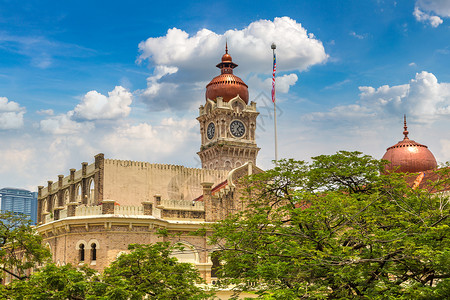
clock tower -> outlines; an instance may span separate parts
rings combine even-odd
[[[256,157],[259,150],[255,141],[256,119],[259,114],[256,109],[256,103],[252,101],[248,104],[249,100],[248,87],[241,79],[233,74],[233,69],[239,66],[233,62],[226,46],[225,54],[222,56],[222,60],[217,66],[221,71],[220,75],[212,79],[210,83],[206,86],[206,101],[205,105],[200,106],[198,120],[200,124],[201,142],[201,148],[198,154],[201,160],[202,168],[209,169],[230,170],[240,166],[249,161],[256,165]]]

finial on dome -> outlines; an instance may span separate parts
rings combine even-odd
[[[404,136],[404,140],[408,139],[408,135],[409,133],[407,129],[407,127],[406,114],[404,114],[404,130],[403,132]]]
[[[229,73],[231,72],[232,74],[232,69],[237,66],[237,65],[232,62],[232,58],[231,57],[228,53],[228,49],[227,40],[226,42],[225,53],[222,57],[222,63],[227,63],[224,65],[222,64],[216,65],[223,70],[224,70],[223,66],[224,67],[229,71],[225,71]]]

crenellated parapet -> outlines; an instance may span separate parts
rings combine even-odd
[[[95,156],[94,163],[82,162],[80,170],[70,169],[68,176],[59,175],[57,181],[48,181],[46,187],[42,186],[38,187],[38,225],[59,220],[63,218],[80,216],[86,213],[98,212],[98,207],[103,207],[103,213],[107,211],[112,214],[127,212],[124,207],[128,207],[130,211],[138,211],[132,207],[139,207],[139,210],[152,211],[152,215],[158,218],[204,219],[204,208],[202,203],[193,203],[192,200],[202,193],[201,182],[208,180],[215,182],[222,182],[229,172],[222,170],[208,170],[169,164],[158,164],[127,160],[105,159],[103,153]],[[148,203],[145,210],[141,203]],[[108,204],[112,208],[106,208]]]
[[[187,220],[204,220],[205,216],[205,207],[203,202],[197,202],[181,200],[162,200],[158,201],[155,197],[155,200],[151,202],[143,202],[138,206],[124,206],[120,205],[114,200],[105,199],[99,205],[91,206],[83,205],[79,205],[76,203],[70,203],[64,207],[59,207],[57,211],[58,213],[58,217],[54,214],[46,214],[41,224],[45,224],[72,217],[78,218],[91,216],[92,217],[106,215],[113,215],[117,217],[146,216],[151,216],[158,219],[167,219],[172,220],[176,219]]]
[[[74,205],[94,205],[102,198],[101,189],[103,185],[102,178],[103,160],[104,156],[102,153],[95,156],[94,163],[90,164],[83,162],[80,170],[70,169],[68,176],[58,175],[58,181],[47,181],[47,187],[38,186],[38,224],[41,224],[50,219],[57,220],[64,214],[63,210],[66,209],[69,204]]]

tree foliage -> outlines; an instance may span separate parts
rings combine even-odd
[[[41,264],[49,261],[50,253],[48,249],[42,246],[42,238],[30,225],[30,221],[24,216],[5,211],[0,212],[0,269],[7,274],[11,275],[14,279],[19,280],[27,279],[29,275],[27,271],[39,264]]]
[[[157,243],[149,245],[141,245],[135,244],[129,245],[130,253],[122,255],[100,274],[85,266],[77,268],[70,265],[60,266],[49,264],[33,273],[28,280],[20,281],[15,281],[4,289],[3,298],[7,299],[30,300],[42,300],[46,299],[57,300],[78,300],[83,299],[100,300],[175,299],[209,299],[214,295],[196,285],[203,282],[194,266],[188,263],[179,263],[176,258],[171,257],[171,252],[181,248],[177,245],[173,245],[169,243]]]
[[[103,279],[106,285],[105,293],[106,299],[142,299],[146,294],[149,299],[208,299],[213,295],[196,285],[204,282],[198,272],[192,264],[178,262],[177,259],[171,256],[172,251],[181,249],[179,245],[172,245],[168,242],[159,242],[151,245],[145,245],[133,244],[129,246],[131,253],[122,255],[107,268],[104,272]]]
[[[8,288],[7,299],[24,300],[66,300],[99,299],[98,295],[102,292],[103,288],[102,284],[98,281],[98,277],[93,270],[87,267],[75,268],[69,264],[64,266],[57,266],[54,264],[48,264],[30,276],[29,280],[19,281],[13,281]]]
[[[383,174],[383,167],[385,163],[357,152],[342,152],[332,155],[323,155],[312,158],[312,163],[292,160],[279,161],[274,169],[252,176],[242,183],[245,191],[243,201],[247,204],[247,209],[213,225],[214,233],[210,242],[220,246],[221,250],[215,253],[223,263],[219,271],[221,282],[226,285],[233,284],[239,290],[256,290],[260,296],[270,299],[442,299],[450,297],[450,252],[449,201],[445,193],[436,193],[437,189],[449,183],[448,167],[437,171],[439,180],[429,184],[433,189],[413,189],[407,183],[405,174]]]

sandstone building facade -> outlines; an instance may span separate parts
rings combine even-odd
[[[200,124],[201,146],[198,154],[202,162],[201,169],[180,166],[110,159],[101,154],[96,155],[92,164],[82,162],[80,170],[70,169],[69,176],[59,175],[57,181],[48,181],[46,186],[38,186],[38,231],[44,238],[44,242],[50,249],[56,264],[86,264],[100,272],[121,254],[126,252],[130,243],[153,243],[157,241],[170,240],[180,242],[185,245],[185,251],[174,254],[180,261],[193,263],[207,282],[214,280],[213,263],[209,255],[216,249],[213,245],[208,245],[205,237],[192,236],[188,233],[200,229],[205,222],[213,222],[243,208],[239,198],[238,179],[245,175],[263,171],[256,166],[256,157],[259,150],[255,141],[256,120],[258,113],[254,102],[248,103],[248,87],[241,79],[232,73],[236,66],[227,50],[218,66],[222,73],[213,79],[206,89],[206,102],[200,107],[198,120]],[[171,233],[177,233],[177,237],[159,237],[157,231],[163,227]]]

